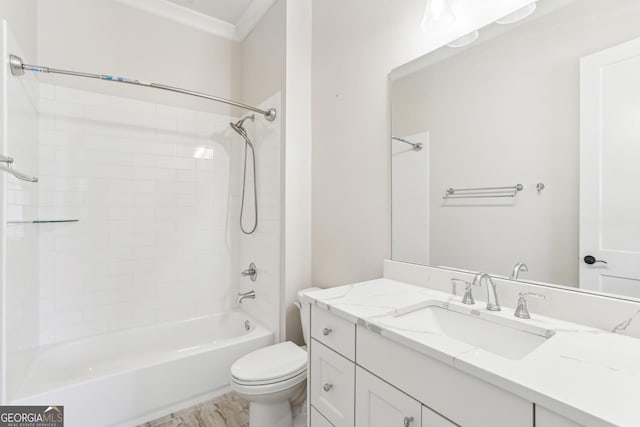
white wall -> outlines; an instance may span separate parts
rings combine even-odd
[[[226,98],[238,99],[240,95],[241,69],[241,53],[239,44],[121,4],[110,0],[38,0],[38,62],[45,66],[97,73],[118,75],[195,90]],[[62,76],[42,76],[45,82],[108,94],[141,99],[148,101],[225,114],[230,114],[229,108],[221,104],[185,96],[129,86]],[[232,115],[239,115],[239,111],[233,111]],[[34,61],[31,57],[24,60]]]
[[[390,256],[390,170],[388,82],[387,76],[391,69],[413,59],[527,4],[527,0],[494,0],[488,1],[456,0],[452,3],[458,20],[448,32],[424,34],[419,27],[425,5],[423,0],[412,0],[400,2],[357,0],[348,1],[324,0],[313,2],[312,123],[313,152],[312,157],[312,273],[313,284],[321,286],[334,286],[382,276],[382,260]]]
[[[0,18],[5,18],[11,27],[11,31],[14,35],[16,39],[16,43],[21,47],[22,55],[35,58],[37,57],[37,36],[38,32],[37,23],[37,4],[38,0],[0,0]]]
[[[293,303],[297,300],[297,291],[311,286],[311,120],[310,112],[311,104],[311,0],[289,0],[287,4],[286,74],[287,100],[285,175],[285,214],[286,226],[284,240],[285,247],[284,308],[282,315],[287,339],[303,344],[299,311]]]

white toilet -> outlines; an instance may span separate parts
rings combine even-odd
[[[291,342],[285,342],[266,347],[247,354],[236,361],[231,368],[231,389],[243,398],[250,402],[250,427],[292,427],[293,423],[290,403],[290,399],[306,381],[307,369],[307,354],[304,349]],[[309,342],[309,310],[307,304],[297,304],[300,309],[301,320],[305,343]],[[320,288],[308,288],[297,293],[299,301],[304,292]]]

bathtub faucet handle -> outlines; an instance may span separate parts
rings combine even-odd
[[[251,281],[256,281],[257,277],[257,270],[256,266],[253,262],[249,264],[249,268],[241,272],[242,277],[250,277]]]

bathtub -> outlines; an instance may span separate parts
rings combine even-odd
[[[10,403],[17,405],[64,405],[65,427],[129,425],[149,415],[203,397],[211,397],[218,390],[225,391],[228,386],[230,365],[244,354],[273,343],[273,333],[265,329],[243,312],[233,311],[183,321],[107,334],[38,348],[19,393],[19,397]]]

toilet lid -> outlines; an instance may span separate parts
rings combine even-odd
[[[307,353],[295,344],[291,342],[285,342],[263,348],[250,353],[237,360],[231,367],[231,373],[233,377],[239,380],[249,382],[256,382],[260,381],[285,379],[298,374],[306,369],[307,359]]]

